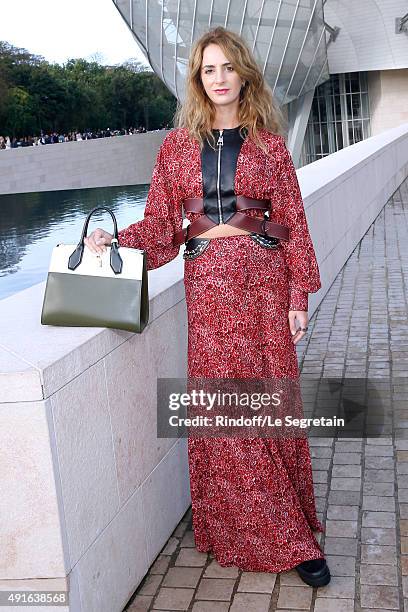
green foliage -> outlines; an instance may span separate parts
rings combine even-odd
[[[176,100],[157,76],[152,72],[146,72],[136,60],[117,66],[104,66],[95,61],[88,61],[84,59],[70,59],[63,65],[49,63],[43,57],[32,54],[26,50],[17,48],[4,41],[0,41],[0,135],[20,138],[24,136],[38,135],[42,132],[62,132],[104,129],[108,127],[112,130],[143,125],[148,130],[157,129],[167,123],[171,125],[176,106]]]

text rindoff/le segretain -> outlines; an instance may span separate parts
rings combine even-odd
[[[217,415],[213,417],[199,415],[192,418],[179,417],[178,415],[173,415],[168,419],[171,426],[203,427],[220,426],[251,426],[274,427],[298,427],[302,429],[313,426],[314,427],[343,427],[345,424],[345,419],[334,417],[294,418],[288,414],[284,419],[278,418],[274,418],[270,415],[255,415],[248,417],[240,416],[236,418],[225,415]]]

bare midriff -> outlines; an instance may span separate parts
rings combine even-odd
[[[196,237],[201,238],[209,238],[209,239],[213,238],[231,236],[245,234],[249,234],[250,232],[233,226],[227,223],[226,223],[215,226]]]

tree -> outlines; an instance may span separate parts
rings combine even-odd
[[[26,133],[30,133],[34,122],[33,110],[29,93],[22,88],[18,87],[13,87],[9,89],[7,101],[8,131],[13,138],[21,131]]]
[[[96,52],[90,60],[73,58],[62,65],[49,63],[42,57],[0,41],[0,135],[22,136],[38,134],[42,131],[67,132],[77,130],[119,129],[143,125],[148,129],[157,129],[164,123],[171,123],[175,108],[176,100],[156,75],[146,65],[135,59],[129,59],[124,64],[115,66],[104,66],[99,63],[101,57]]]

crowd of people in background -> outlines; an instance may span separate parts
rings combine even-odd
[[[110,137],[125,135],[131,135],[139,133],[143,133],[149,131],[143,126],[138,127],[118,130],[103,129],[95,131],[87,129],[82,132],[57,133],[57,132],[46,133],[42,132],[40,136],[26,136],[22,138],[14,138],[0,136],[0,150],[12,149],[21,147],[36,146],[67,142],[88,140],[92,139]],[[159,130],[171,128],[166,123],[160,127]],[[149,130],[153,132],[158,130]]]

